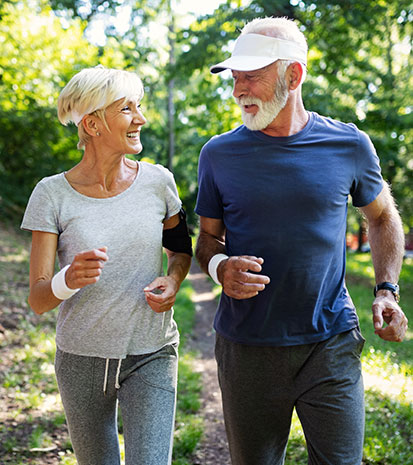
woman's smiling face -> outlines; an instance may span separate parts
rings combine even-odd
[[[105,113],[106,121],[110,131],[103,127],[101,133],[102,141],[115,151],[125,154],[137,154],[141,152],[143,148],[140,139],[140,135],[141,127],[147,122],[143,115],[140,103],[140,98],[137,96],[130,99],[125,103],[123,98],[116,101],[107,107]]]

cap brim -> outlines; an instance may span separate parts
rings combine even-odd
[[[237,55],[239,56],[233,56],[226,60],[211,67],[209,72],[216,74],[228,69],[240,71],[251,71],[255,70],[260,69],[278,60],[276,59],[278,58],[270,57],[244,56]]]

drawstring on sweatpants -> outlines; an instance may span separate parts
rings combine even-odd
[[[108,357],[106,360],[105,372],[104,379],[103,389],[103,393],[106,394],[107,383],[108,375],[109,363],[110,359]]]
[[[119,382],[119,378],[121,366],[122,359],[119,359],[116,375],[115,382],[115,388],[118,389],[120,388]]]
[[[108,358],[107,357],[106,361],[104,378],[103,389],[103,393],[106,394],[108,380],[108,376],[110,359]],[[115,381],[115,388],[118,389],[120,388],[119,379],[122,359],[119,359],[117,369]]]

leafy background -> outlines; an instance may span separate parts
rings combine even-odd
[[[76,132],[74,126],[63,128],[56,118],[56,102],[60,90],[71,77],[82,68],[99,64],[136,70],[144,82],[146,94],[143,103],[148,122],[142,133],[144,148],[142,156],[167,165],[173,170],[191,222],[196,225],[193,209],[196,196],[196,172],[200,148],[213,135],[231,129],[240,123],[240,113],[231,96],[231,80],[229,75],[217,76],[209,74],[209,66],[226,57],[232,42],[245,22],[255,17],[283,15],[296,19],[309,42],[309,74],[303,88],[304,103],[308,109],[348,122],[354,122],[371,136],[380,157],[384,176],[391,184],[407,231],[413,227],[413,161],[411,157],[413,126],[412,83],[412,3],[406,0],[289,1],[283,0],[223,1],[213,13],[199,17],[189,16],[182,11],[178,0],[2,0],[0,13],[0,214],[20,217],[31,191],[40,178],[69,168],[80,159],[81,153],[76,150]],[[357,230],[361,220],[351,211],[349,226]],[[99,41],[95,32],[99,27]]]

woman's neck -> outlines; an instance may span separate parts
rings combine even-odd
[[[81,193],[92,197],[103,198],[115,196],[127,189],[134,181],[137,175],[138,170],[138,166],[137,162],[126,158],[124,155],[110,156],[100,156],[93,150],[86,149],[81,161],[74,167],[66,173],[66,178],[75,190]]]

